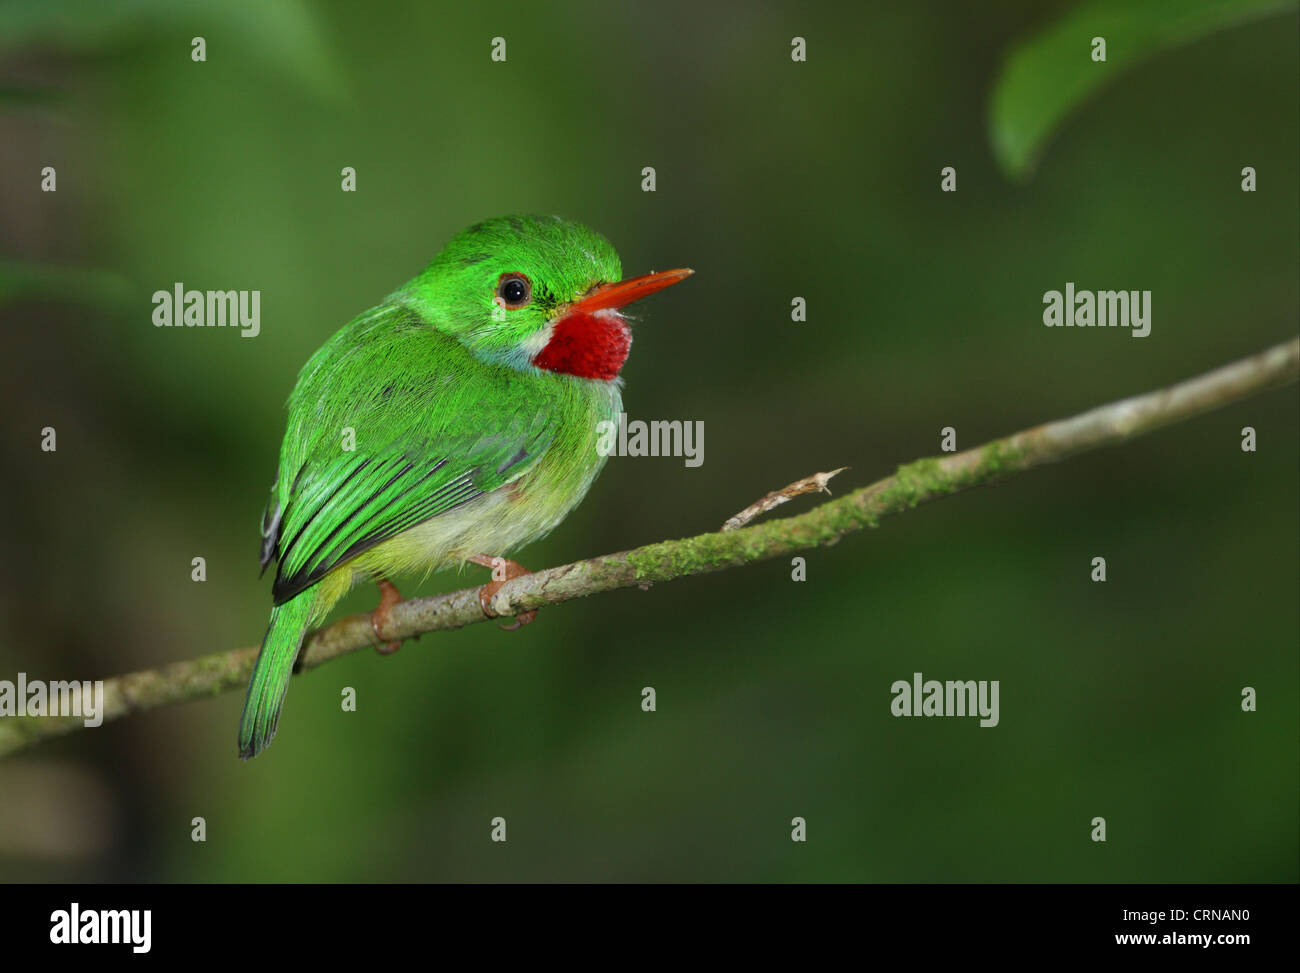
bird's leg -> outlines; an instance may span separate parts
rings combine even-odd
[[[381,578],[376,580],[381,595],[379,604],[372,612],[370,616],[370,623],[375,636],[381,640],[381,644],[376,646],[376,651],[382,655],[392,654],[400,648],[402,641],[387,641],[383,631],[387,624],[390,609],[401,600],[401,595],[397,588],[389,581]]]
[[[528,569],[517,562],[509,559],[484,555],[472,555],[466,560],[492,570],[492,580],[479,589],[478,595],[483,612],[489,618],[498,616],[490,607],[491,600],[506,581],[531,573]],[[519,614],[511,625],[500,625],[503,630],[512,631],[532,622],[538,611],[534,609]]]

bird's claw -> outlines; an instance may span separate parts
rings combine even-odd
[[[532,572],[517,562],[509,559],[484,555],[476,555],[469,558],[470,562],[492,569],[493,579],[479,589],[478,594],[481,607],[486,617],[491,618],[500,617],[491,607],[491,601],[504,583]],[[514,631],[532,622],[536,616],[538,610],[534,609],[518,614],[510,624],[505,624],[498,626],[505,631]]]
[[[401,600],[400,592],[391,582],[381,579],[376,582],[380,590],[381,596],[379,604],[370,614],[370,625],[379,642],[375,650],[382,655],[389,655],[397,651],[402,646],[402,640],[389,641],[382,631],[386,628],[390,609]]]

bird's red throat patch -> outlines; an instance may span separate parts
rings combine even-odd
[[[631,342],[631,332],[623,318],[617,311],[600,311],[594,313],[572,312],[556,321],[548,344],[532,359],[532,364],[540,369],[568,374],[590,379],[611,380],[617,377],[628,355]]]

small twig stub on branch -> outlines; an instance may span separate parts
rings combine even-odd
[[[781,489],[767,494],[726,521],[720,530],[727,531],[741,528],[760,515],[799,495],[816,492],[830,493],[827,485],[830,479],[850,467],[842,467],[832,471],[817,473],[794,482]]]

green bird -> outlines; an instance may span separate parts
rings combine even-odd
[[[383,637],[389,608],[401,597],[388,579],[398,574],[427,573],[470,562],[493,568],[493,580],[479,591],[484,610],[500,584],[527,571],[503,555],[547,534],[582,500],[607,459],[597,448],[600,422],[616,422],[622,409],[620,374],[632,337],[621,307],[691,276],[685,268],[623,280],[618,254],[607,240],[583,225],[555,217],[512,216],[481,222],[455,236],[421,274],[335,333],[306,363],[291,394],[278,472],[262,521],[261,568],[277,561],[269,625],[249,685],[238,737],[240,757],[248,760],[272,740],[302,638],[358,580],[377,580],[382,598],[370,621],[383,652],[399,647]]]

